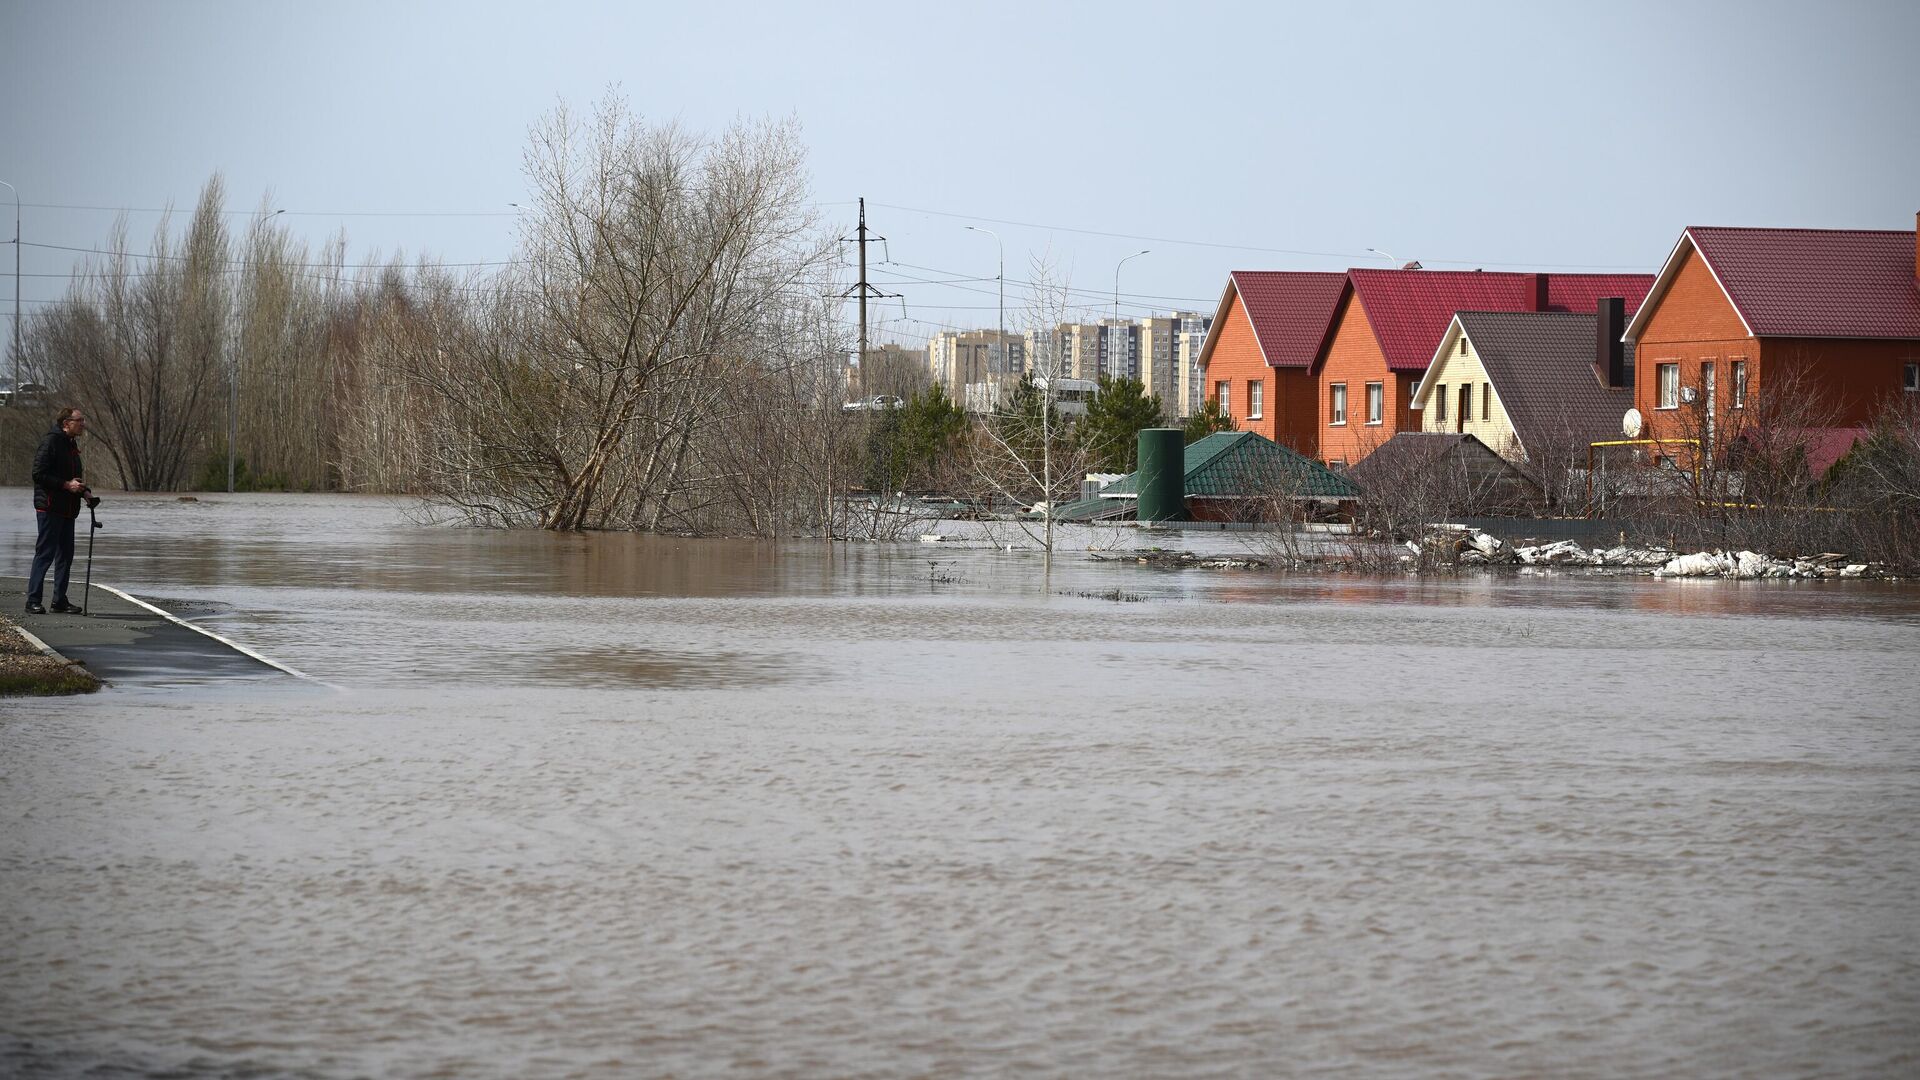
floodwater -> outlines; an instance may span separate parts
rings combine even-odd
[[[335,686],[154,680],[62,702],[0,701],[0,1076],[628,1077],[1912,1076],[1920,1058],[1920,586],[1487,576],[1428,582],[1148,569],[1086,560],[1083,548],[1133,543],[1121,532],[1077,533],[1045,584],[1037,555],[981,546],[722,542],[622,536],[555,536],[414,527],[397,500],[267,496],[109,497],[94,573]],[[1,492],[0,557],[24,570],[31,517],[20,491]],[[1235,551],[1240,537],[1194,533],[1184,546]]]

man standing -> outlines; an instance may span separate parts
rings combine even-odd
[[[32,475],[38,531],[25,605],[27,614],[44,614],[47,610],[41,603],[45,574],[50,566],[54,572],[54,601],[50,610],[57,613],[79,613],[83,609],[68,602],[67,592],[75,548],[75,527],[82,501],[90,489],[85,485],[78,439],[85,434],[85,417],[78,408],[67,408],[39,445],[33,462]]]

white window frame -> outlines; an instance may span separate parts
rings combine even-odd
[[[1432,395],[1436,410],[1435,420],[1443,425],[1449,418],[1447,413],[1448,405],[1448,398],[1447,387],[1443,384],[1435,386]]]
[[[1264,403],[1264,380],[1249,380],[1248,387],[1249,408],[1248,419],[1262,419]]]
[[[1231,380],[1218,380],[1215,384],[1215,395],[1221,414],[1231,416],[1230,390]]]
[[[1903,365],[1903,388],[1905,392],[1914,393],[1920,393],[1920,363],[1908,362]]]
[[[1330,384],[1330,419],[1329,426],[1345,426],[1347,422],[1347,384],[1343,382]]]
[[[1656,408],[1660,410],[1677,410],[1679,406],[1679,364],[1675,362],[1656,364]]]
[[[1366,423],[1370,426],[1378,426],[1383,423],[1384,411],[1384,383],[1378,382],[1367,382],[1366,387],[1366,396],[1367,418]]]
[[[1734,359],[1730,362],[1732,383],[1731,394],[1731,409],[1743,409],[1748,388],[1748,362],[1744,359]]]

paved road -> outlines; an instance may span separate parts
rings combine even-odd
[[[154,684],[240,680],[271,680],[293,678],[287,672],[204,633],[120,597],[96,580],[90,593],[89,615],[24,615],[24,579],[0,577],[0,610],[65,657],[80,662],[101,679],[113,685]],[[73,600],[80,601],[79,581],[75,580]]]

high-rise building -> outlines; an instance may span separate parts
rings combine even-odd
[[[1202,408],[1205,400],[1204,377],[1199,361],[1213,319],[1213,315],[1179,311],[1174,317],[1179,321],[1175,350],[1178,392],[1176,401],[1167,398],[1167,405],[1174,418],[1184,420]]]
[[[928,349],[929,364],[933,380],[939,383],[957,400],[966,384],[1004,376],[1016,377],[1026,370],[1027,343],[1023,336],[1010,333],[1002,340],[995,330],[961,332],[949,331],[936,334],[930,339]]]
[[[1158,396],[1164,413],[1171,417],[1177,412],[1180,375],[1178,364],[1178,341],[1181,323],[1180,314],[1167,317],[1151,317],[1140,319],[1138,334],[1139,378],[1147,394]]]
[[[1093,381],[1102,369],[1101,364],[1105,334],[1104,325],[1097,323],[1062,323],[1057,330],[1057,347],[1060,370],[1057,374],[1063,377]]]
[[[1120,319],[1108,319],[1101,322],[1102,343],[1099,373],[1117,379],[1140,379],[1140,326],[1132,320]]]

